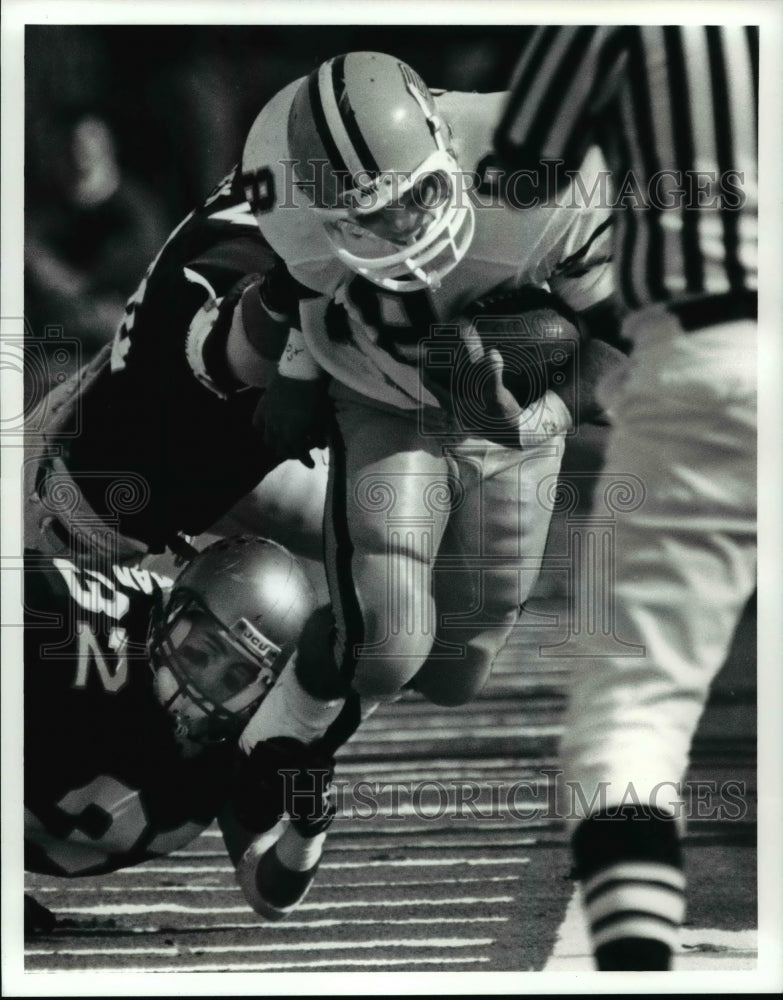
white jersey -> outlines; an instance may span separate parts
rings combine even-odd
[[[542,205],[521,211],[501,205],[496,195],[479,182],[492,147],[492,131],[508,95],[447,92],[435,97],[439,109],[452,127],[455,153],[464,171],[464,196],[472,199],[475,211],[475,234],[466,255],[437,288],[400,293],[387,290],[348,269],[337,257],[322,224],[293,183],[290,158],[273,154],[275,206],[258,218],[262,233],[298,281],[322,295],[302,302],[300,316],[305,345],[313,364],[308,371],[314,375],[320,368],[347,386],[380,402],[407,409],[440,405],[418,375],[419,344],[440,324],[453,323],[469,305],[488,294],[531,285],[551,290],[576,311],[583,311],[611,295],[609,208],[587,206],[582,192],[593,192],[604,163],[597,150],[591,150],[582,166],[581,185],[549,207]],[[268,135],[271,150],[278,141],[285,146],[285,127],[272,122]],[[309,369],[299,353],[296,370],[302,377]]]

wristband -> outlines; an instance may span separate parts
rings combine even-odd
[[[254,350],[267,360],[277,361],[280,353],[275,337],[269,337],[270,321],[277,327],[282,327],[287,334],[289,320],[287,316],[275,313],[268,309],[263,300],[263,282],[254,284],[245,290],[241,298],[240,311],[245,338]]]
[[[196,378],[213,393],[224,399],[230,395],[247,387],[235,379],[229,369],[226,357],[226,343],[232,323],[234,312],[246,289],[256,283],[260,277],[254,273],[239,280],[222,298],[210,297],[195,314],[188,329],[185,348],[187,361]]]
[[[573,429],[574,424],[568,408],[558,395],[551,390],[547,390],[540,398],[521,412],[518,417],[520,444],[526,446],[543,443],[555,436]]]
[[[303,333],[293,326],[289,333],[288,340],[284,349],[278,365],[278,371],[282,376],[294,379],[313,381],[319,378],[322,373],[322,369],[312,357],[306,343]]]

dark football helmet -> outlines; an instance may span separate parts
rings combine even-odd
[[[175,717],[177,736],[198,743],[218,742],[237,736],[273,684],[294,649],[303,626],[317,606],[316,595],[302,567],[289,551],[273,541],[251,535],[217,541],[195,556],[178,577],[166,601],[161,599],[151,621],[148,644],[156,694],[162,705]]]

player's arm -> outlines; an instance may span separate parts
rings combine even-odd
[[[621,331],[623,317],[614,292],[613,243],[613,216],[604,202],[600,180],[606,164],[598,149],[593,147],[581,165],[578,179],[573,181],[568,207],[560,210],[558,228],[553,228],[551,245],[547,257],[548,286],[569,311],[580,336],[574,364],[563,382],[551,387],[569,407],[576,423],[605,422],[606,415],[598,397],[598,387],[610,378],[619,378],[628,365],[629,342],[623,338]]]
[[[499,441],[533,443],[543,435],[567,432],[584,422],[603,422],[606,417],[598,400],[597,387],[612,371],[626,366],[618,312],[614,304],[612,258],[612,217],[602,188],[605,164],[598,148],[591,148],[561,205],[550,213],[540,240],[543,249],[537,277],[546,281],[550,290],[530,285],[527,271],[519,271],[517,287],[502,287],[472,305],[462,322],[462,337],[474,343],[475,365],[463,367],[470,382],[458,395],[479,399],[481,411],[488,417],[487,436]]]
[[[282,260],[277,259],[273,267],[263,275],[253,274],[242,276],[221,298],[211,295],[193,319],[188,335],[187,350],[189,363],[196,377],[215,393],[225,398],[252,386],[266,390],[252,419],[268,451],[281,459],[296,458],[309,467],[314,465],[309,451],[326,445],[325,382],[321,369],[311,357],[299,328],[299,301],[314,294],[291,276]]]
[[[574,426],[590,423],[604,424],[609,420],[600,388],[621,379],[629,364],[629,342],[622,337],[620,311],[612,295],[579,311],[567,310],[576,331],[576,348],[572,362],[562,371],[562,377],[550,383],[549,392],[557,396],[570,413]]]
[[[251,387],[265,390],[252,422],[263,436],[267,451],[280,459],[297,458],[312,468],[311,450],[325,445],[324,378],[319,365],[311,358],[300,329],[299,308],[301,300],[318,296],[295,279],[278,256],[263,273],[244,273],[227,288],[222,263],[226,248],[217,246],[184,269],[192,285],[206,288],[206,298],[192,317],[187,335],[186,354],[190,370],[202,384],[224,399]]]
[[[270,271],[237,287],[239,294],[230,305],[230,319],[226,329],[225,358],[230,374],[239,384],[265,387],[276,372],[281,358],[292,334],[299,326],[299,300],[309,292],[291,276],[282,260],[278,259]]]
[[[309,451],[326,445],[326,380],[323,371],[312,356],[301,331],[299,303],[305,298],[312,298],[316,295],[291,276],[283,261],[279,261],[261,280],[249,282],[231,308],[231,315],[226,327],[224,353],[229,376],[237,386],[256,386],[266,389],[253,421],[263,433],[266,448],[281,459],[298,459],[311,468],[314,464]]]
[[[311,883],[319,863],[325,832],[335,815],[336,806],[329,792],[334,759],[309,747],[303,749],[286,746],[287,740],[258,743],[249,753],[240,755],[232,777],[230,796],[218,819],[230,857],[236,869],[236,879],[248,903],[256,912],[276,920],[283,914],[280,899],[275,900],[279,889],[292,903],[291,892],[301,898]]]
[[[252,843],[265,835],[255,833],[242,824],[233,805],[228,802],[217,816],[217,821],[220,828],[229,857],[235,868],[239,866],[241,860]]]
[[[609,301],[595,308],[591,317],[580,317],[582,330],[595,330],[594,335],[588,334],[581,337],[574,363],[566,373],[563,381],[552,388],[571,412],[575,426],[587,423],[602,424],[608,422],[608,414],[604,402],[606,395],[600,392],[601,387],[607,387],[610,381],[618,383],[629,365],[626,342],[621,338],[618,345],[619,329],[615,335],[614,309]]]
[[[265,446],[281,459],[297,459],[312,469],[315,464],[310,452],[324,447],[328,444],[329,413],[328,378],[311,354],[301,331],[292,326],[284,349],[256,413],[256,423],[263,426]]]
[[[531,183],[538,180],[541,197],[551,196],[551,173],[543,161],[560,162],[561,185],[568,184],[564,172],[577,168],[594,137],[592,128],[596,113],[611,96],[617,68],[627,56],[627,46],[631,29],[607,25],[591,26],[564,25],[535,28],[519,61],[510,85],[511,94],[495,132],[495,149],[501,164],[511,171],[521,169],[528,171]]]
[[[470,426],[491,439],[511,447],[523,447],[569,431],[582,423],[602,423],[607,419],[597,394],[598,384],[627,365],[627,356],[603,335],[618,328],[611,297],[580,313],[549,291],[531,285],[498,291],[474,303],[460,322],[461,349],[469,360],[456,366],[445,394],[436,383],[429,386],[449,407],[457,407],[458,418],[468,406]]]
[[[611,346],[625,355],[630,355],[631,343],[622,333],[623,309],[614,296],[610,296],[584,309],[578,314],[578,320],[584,341],[595,340],[601,341]]]

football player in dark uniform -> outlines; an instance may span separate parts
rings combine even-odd
[[[269,746],[270,759],[240,757],[233,774],[234,809],[224,810],[227,768],[236,762],[236,740],[204,747],[204,734],[182,729],[187,717],[177,697],[178,737],[152,696],[148,657],[159,660],[161,645],[144,646],[155,581],[138,566],[150,553],[189,553],[188,536],[260,531],[309,558],[320,558],[321,523],[327,468],[325,461],[283,463],[264,446],[263,428],[253,424],[263,389],[235,381],[229,364],[241,367],[245,352],[274,371],[289,331],[287,317],[307,290],[298,287],[264,240],[233,171],[171,234],[130,299],[115,339],[71,379],[52,390],[29,416],[24,489],[27,607],[25,669],[36,690],[42,682],[33,672],[46,671],[50,708],[26,712],[28,865],[34,870],[62,875],[96,874],[174,850],[219,815],[244,890],[255,909],[276,920],[309,886],[317,861],[312,823],[303,838],[295,822],[279,828],[277,801],[280,768],[297,772],[299,747]],[[281,891],[275,891],[277,855],[273,843],[293,867]],[[323,776],[319,754],[308,747],[308,781]],[[234,586],[220,566],[206,588]],[[52,744],[64,748],[53,769],[49,753]],[[321,801],[312,815],[328,815]],[[244,578],[254,594],[250,566]]]
[[[332,813],[289,809],[289,819],[277,824],[285,812],[280,786],[264,785],[265,773],[249,773],[250,760],[238,750],[237,736],[275,681],[318,602],[299,562],[281,545],[252,535],[216,541],[194,557],[175,580],[136,565],[76,562],[28,551],[25,562],[25,869],[62,877],[99,875],[181,849],[217,818],[240,885],[251,906],[263,914],[263,895],[274,894],[274,856],[263,859],[280,834],[289,856],[306,853]],[[248,793],[256,820],[252,833],[236,818]],[[31,901],[25,913],[42,909]]]
[[[280,461],[270,455],[252,421],[263,390],[235,382],[226,360],[226,341],[232,322],[240,323],[255,358],[279,359],[288,331],[288,324],[275,319],[290,310],[289,290],[295,291],[293,279],[275,267],[276,257],[264,240],[233,172],[172,232],[130,300],[114,341],[73,379],[49,393],[27,425],[44,429],[26,465],[26,546],[63,555],[74,554],[74,538],[89,533],[90,548],[101,547],[96,523],[110,527],[111,558],[135,558],[147,552],[161,552],[180,535],[197,535],[209,528],[254,487]],[[318,493],[318,480],[325,480],[325,469],[318,467],[311,475],[317,482],[290,495],[303,501]],[[303,516],[321,520],[317,506]],[[271,287],[278,301],[268,301]]]

